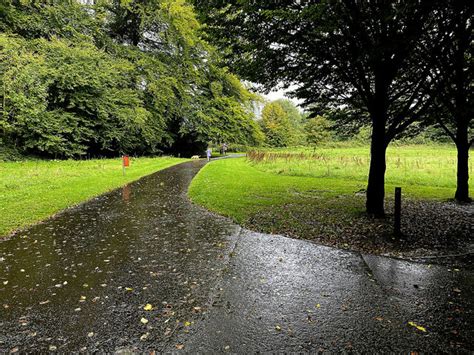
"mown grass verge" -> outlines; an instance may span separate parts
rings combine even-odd
[[[157,171],[187,160],[169,157],[159,158],[133,158],[125,176],[122,173],[121,159],[49,161],[40,160],[15,162],[0,162],[0,236],[5,236],[15,230],[38,222],[64,209],[121,186]]]

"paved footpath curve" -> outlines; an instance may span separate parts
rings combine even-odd
[[[343,251],[283,237],[259,234],[242,229],[226,219],[212,214],[190,203],[186,197],[187,186],[205,162],[197,161],[171,167],[74,208],[0,243],[0,352],[47,351],[155,351],[224,352],[350,350],[371,352],[392,350],[405,351],[474,351],[473,293],[474,277],[472,270],[456,270],[443,266],[413,263]],[[143,310],[148,303],[152,310]]]

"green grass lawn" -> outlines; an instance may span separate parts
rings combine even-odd
[[[228,216],[239,222],[243,222],[248,216],[262,208],[288,203],[297,198],[299,192],[311,190],[317,188],[314,178],[304,177],[286,176],[263,171],[250,164],[246,158],[237,158],[214,161],[206,165],[193,180],[189,189],[189,197],[195,202],[221,214]],[[338,181],[329,180],[332,186],[331,192],[323,192],[332,196],[338,193],[348,192],[347,185]],[[326,179],[322,178],[318,181],[323,185]]]
[[[308,198],[322,208],[341,208],[350,211],[364,211],[363,199],[354,199],[354,193],[366,187],[369,159],[369,147],[343,147],[333,148],[327,147],[314,150],[304,149],[295,149],[273,150],[262,159],[232,159],[213,162],[204,167],[191,184],[189,194],[192,200],[214,211],[233,218],[239,222],[245,221],[250,215],[263,208],[282,205],[297,201],[302,202]],[[386,192],[389,197],[396,186],[402,186],[404,196],[417,199],[436,199],[441,200],[453,197],[456,184],[456,149],[448,145],[433,145],[425,146],[393,146],[388,149],[387,158]]]
[[[126,170],[126,176],[122,175],[121,159],[47,161],[0,162],[0,236],[6,235],[14,230],[42,220],[61,210],[123,185],[144,176],[187,160],[183,159],[164,157],[166,158],[132,158],[130,167]]]

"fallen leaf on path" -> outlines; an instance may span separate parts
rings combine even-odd
[[[180,350],[184,348],[184,345],[182,344],[176,344],[176,349]]]
[[[146,304],[143,309],[146,311],[151,311],[153,308],[151,304]]]
[[[142,322],[140,323],[147,324],[148,322],[148,320],[147,319],[142,317],[140,321]]]
[[[276,324],[275,329],[279,331],[281,330],[281,327],[278,325],[277,326]]]
[[[414,327],[419,330],[423,332],[426,332],[427,331],[426,328],[422,327],[423,326],[418,325],[415,323],[411,321],[407,323],[409,324],[409,325]]]
[[[133,291],[133,288],[127,287],[124,289],[127,291]]]

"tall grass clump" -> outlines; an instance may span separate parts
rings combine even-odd
[[[363,182],[367,180],[370,160],[369,146],[348,146],[334,147],[329,146],[319,147],[315,150],[301,147],[293,150],[289,148],[277,150],[252,150],[247,153],[247,159],[255,167],[263,171],[284,175],[344,179]],[[390,147],[387,152],[387,165],[386,184],[413,185],[456,188],[456,149],[451,145],[437,145],[397,145]],[[470,163],[470,174],[473,174],[473,167]]]

